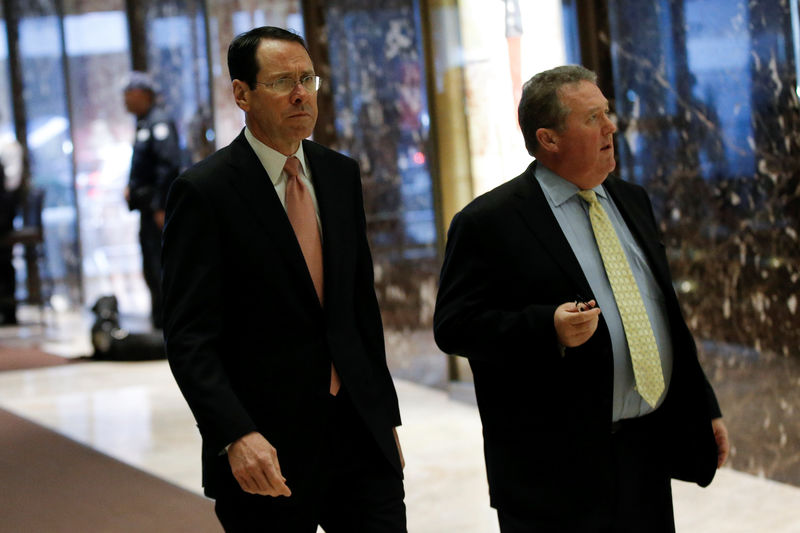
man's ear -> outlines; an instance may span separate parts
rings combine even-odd
[[[238,107],[248,113],[250,106],[249,101],[251,92],[250,88],[246,82],[236,79],[232,80],[232,88],[235,101]]]
[[[540,128],[536,130],[536,137],[540,147],[544,150],[552,153],[558,152],[558,143],[559,139],[556,131],[549,128]]]

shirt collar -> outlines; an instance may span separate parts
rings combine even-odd
[[[563,178],[544,165],[539,161],[536,166],[535,175],[545,193],[549,196],[554,206],[558,207],[577,194],[580,189],[574,184]],[[604,198],[606,197],[606,191],[601,184],[593,188],[597,196]]]
[[[284,179],[283,172],[283,168],[288,157],[261,142],[252,133],[249,128],[245,127],[245,137],[252,148],[268,174],[274,186],[276,186]],[[303,149],[303,143],[301,142],[298,149],[293,155],[299,159],[305,175],[309,178],[309,173]]]

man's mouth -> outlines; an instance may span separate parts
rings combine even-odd
[[[288,116],[290,118],[297,118],[310,117],[311,115],[310,110],[303,107],[298,107],[291,112]]]

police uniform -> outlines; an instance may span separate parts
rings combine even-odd
[[[143,274],[151,294],[153,326],[161,328],[160,250],[161,246],[161,231],[154,218],[154,213],[165,208],[167,194],[172,181],[179,175],[181,154],[175,124],[163,109],[154,105],[148,113],[137,120],[136,135],[133,149],[129,185],[129,208],[141,212],[140,240],[143,264]]]

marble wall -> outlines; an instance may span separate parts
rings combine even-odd
[[[368,227],[376,268],[376,277],[386,321],[398,327],[428,327],[432,318],[421,309],[428,298],[421,287],[431,284],[436,268],[436,236],[430,168],[428,114],[420,31],[415,2],[404,0],[387,1],[379,8],[364,9],[362,1],[326,2],[326,23],[334,104],[337,148],[357,159],[361,166]]]
[[[789,2],[760,0],[609,0],[615,103],[619,126],[617,138],[620,176],[649,188],[670,257],[674,280],[688,321],[700,346],[702,362],[715,388],[732,435],[732,467],[800,485],[800,264],[800,111]]]
[[[385,0],[379,5],[365,0],[334,0],[321,2],[324,24],[319,34],[309,35],[310,39],[322,39],[328,48],[329,64],[324,71],[329,72],[334,109],[335,147],[358,160],[361,166],[368,234],[375,264],[375,282],[385,326],[391,368],[396,376],[409,377],[423,383],[445,385],[445,358],[434,346],[431,330],[433,309],[439,270],[438,241],[431,170],[430,130],[419,2],[415,0]]]

